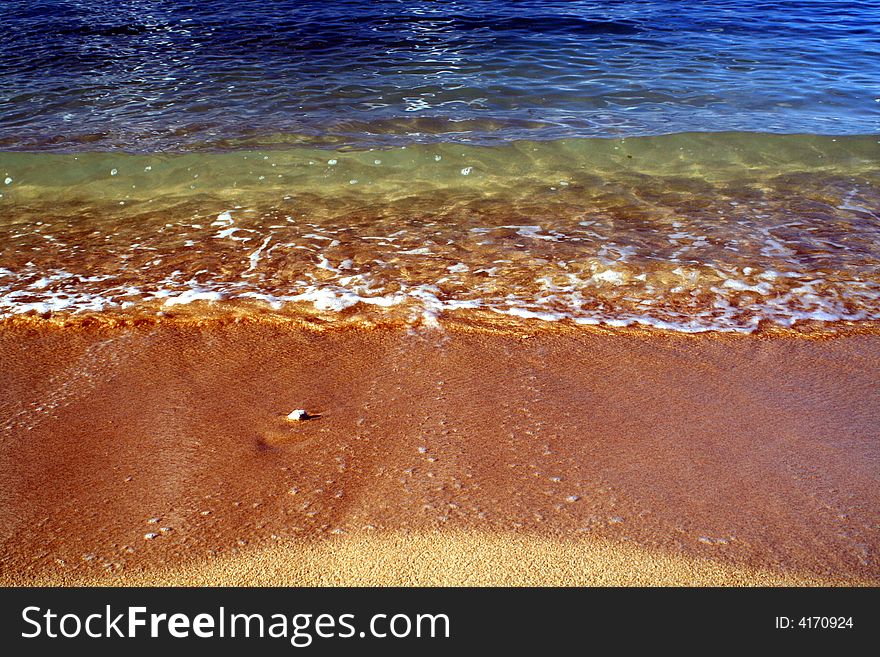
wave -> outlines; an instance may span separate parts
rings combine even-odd
[[[847,137],[742,133],[694,133],[645,138],[518,142],[495,147],[443,144],[360,150],[305,149],[146,155],[111,153],[0,153],[0,313],[6,316],[108,313],[159,316],[171,313],[268,312],[294,316],[319,316],[328,321],[400,319],[414,324],[435,323],[456,313],[496,314],[522,321],[563,321],[584,325],[638,325],[678,331],[752,331],[766,324],[789,327],[812,323],[871,322],[880,319],[880,141],[875,135]]]

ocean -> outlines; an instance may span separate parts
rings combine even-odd
[[[56,319],[233,316],[303,319],[323,324],[399,322],[437,327],[448,317],[640,327],[691,332],[851,326],[880,320],[880,2],[672,2],[225,2],[69,1],[11,2],[0,9],[0,317]]]

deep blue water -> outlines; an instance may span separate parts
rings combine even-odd
[[[3,0],[0,11],[0,149],[165,151],[301,143],[362,146],[437,140],[480,143],[579,136],[629,136],[690,131],[750,131],[833,134],[880,133],[880,1],[738,1],[703,2],[662,0],[557,2],[411,2],[380,0],[338,2],[219,0],[176,2],[169,0]]]

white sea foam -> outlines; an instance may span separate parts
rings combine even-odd
[[[599,282],[609,283],[615,285],[620,285],[624,283],[625,279],[624,275],[617,271],[609,269],[592,275],[591,280]]]
[[[215,221],[210,225],[215,226],[229,226],[234,223],[234,221],[231,215],[230,211],[225,211],[219,215]]]
[[[500,228],[511,229],[515,229],[518,235],[534,239],[554,241],[558,239],[558,236],[553,234],[548,235],[542,233],[542,227],[538,225],[505,225]]]
[[[224,298],[221,293],[216,291],[198,288],[194,288],[166,298],[164,302],[164,306],[172,306],[186,304],[196,301],[219,301]]]
[[[189,281],[182,283],[176,275],[168,277],[161,288],[145,296],[163,301],[165,307],[181,306],[195,302],[218,302],[229,299],[246,298],[264,302],[277,311],[292,303],[308,303],[321,312],[341,312],[360,304],[377,307],[412,306],[412,319],[424,325],[437,326],[444,315],[465,309],[484,309],[522,319],[551,322],[569,320],[578,324],[618,326],[639,325],[681,332],[730,331],[751,332],[764,319],[786,327],[805,320],[825,322],[880,319],[880,312],[850,311],[841,301],[809,293],[810,286],[801,286],[784,295],[765,299],[759,313],[740,318],[740,309],[722,296],[716,298],[712,312],[685,313],[662,310],[659,316],[652,312],[641,314],[617,311],[612,316],[606,310],[584,308],[583,298],[575,291],[566,296],[559,293],[527,300],[509,296],[501,303],[488,299],[445,299],[436,285],[403,286],[399,291],[388,294],[377,293],[362,275],[343,277],[334,285],[309,285],[289,294],[269,294],[255,289],[244,281],[236,284]],[[137,304],[131,299],[146,298],[137,287],[122,286],[95,293],[76,292],[76,279],[56,277],[53,284],[38,278],[35,286],[27,289],[11,289],[8,285],[0,287],[0,315],[65,312],[99,312],[114,307],[129,308]],[[735,284],[733,288],[725,286],[717,289],[741,292],[744,286]],[[4,280],[15,274],[5,271]]]
[[[529,309],[514,306],[509,308],[490,307],[491,310],[498,313],[528,319],[538,319],[546,321],[558,321],[565,318],[564,314],[560,313],[529,310]]]
[[[257,249],[249,255],[249,266],[242,275],[246,275],[253,271],[258,266],[262,254],[268,244],[272,240],[272,236],[270,233],[265,239],[258,249]]]
[[[766,295],[770,294],[772,290],[771,286],[765,282],[760,283],[756,285],[750,285],[742,281],[732,279],[728,279],[723,282],[724,287],[739,291],[745,291],[758,292],[759,294]]]
[[[235,234],[236,232],[243,231],[252,232],[245,229],[234,227],[230,227],[223,230],[217,232],[214,236],[214,238],[219,239],[225,239],[227,238],[238,241],[247,241],[251,239],[250,237],[236,237]]]
[[[335,265],[331,258],[340,254],[328,245],[329,256],[310,247],[311,266],[280,288],[271,278],[273,271],[265,262],[266,254],[277,248],[294,250],[303,245],[274,241],[273,234],[263,235],[258,247],[241,251],[247,261],[238,280],[218,277],[206,270],[193,273],[176,271],[141,287],[115,282],[116,274],[75,275],[65,270],[40,271],[34,263],[27,263],[19,270],[0,268],[0,316],[28,313],[100,312],[114,308],[128,310],[155,299],[164,307],[181,307],[194,302],[218,302],[247,299],[267,305],[276,311],[296,311],[295,304],[309,304],[319,312],[338,313],[355,307],[398,308],[416,324],[437,326],[445,315],[468,309],[480,309],[532,321],[571,321],[577,324],[619,326],[639,325],[683,332],[718,331],[754,331],[762,320],[784,327],[803,321],[833,322],[880,319],[880,284],[870,280],[827,280],[794,271],[746,266],[729,267],[725,270],[683,264],[671,269],[640,271],[632,265],[606,268],[595,259],[561,261],[533,258],[535,272],[532,278],[521,276],[526,271],[514,260],[499,257],[490,267],[475,269],[468,262],[438,261],[433,281],[407,282],[387,277],[386,270],[394,273],[399,265],[378,259],[366,263],[348,258]],[[539,226],[514,226],[515,230],[544,236]],[[407,250],[416,255],[436,255],[425,247]],[[147,262],[146,270],[162,261],[162,257]],[[131,249],[152,249],[135,243]]]

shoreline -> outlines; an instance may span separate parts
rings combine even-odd
[[[157,328],[201,330],[234,326],[257,326],[322,334],[371,331],[393,331],[433,333],[466,333],[505,337],[534,336],[538,335],[584,337],[598,336],[685,339],[766,339],[781,338],[815,340],[828,340],[866,335],[880,335],[880,321],[870,320],[800,320],[787,327],[764,319],[753,330],[708,328],[704,330],[682,330],[634,322],[624,325],[614,325],[603,322],[581,323],[569,318],[547,320],[537,317],[522,317],[478,309],[461,309],[443,312],[440,317],[407,318],[390,314],[384,318],[352,311],[321,311],[308,304],[299,304],[295,311],[281,312],[241,302],[227,301],[219,304],[215,302],[193,302],[187,310],[164,310],[148,306],[138,312],[118,312],[108,311],[73,313],[60,312],[11,314],[0,316],[0,331],[103,331]]]
[[[0,488],[6,500],[0,512],[0,577],[6,584],[94,583],[378,583],[705,584],[874,584],[880,583],[880,443],[879,336],[873,331],[836,335],[674,334],[635,330],[547,327],[518,334],[463,325],[437,330],[306,328],[278,322],[168,321],[131,326],[52,326],[44,320],[0,324],[2,443],[0,447]],[[320,416],[312,422],[290,423],[283,418],[297,407]],[[439,551],[433,560],[417,561],[432,545]]]

